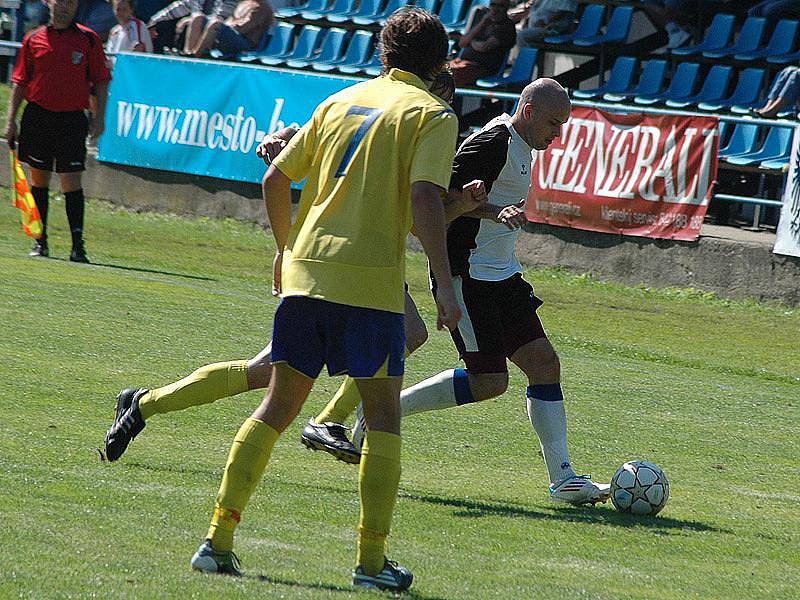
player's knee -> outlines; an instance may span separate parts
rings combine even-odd
[[[270,362],[270,354],[260,355],[250,360],[247,365],[247,372],[248,386],[250,390],[257,389],[266,388],[270,381],[272,373],[272,366]]]
[[[473,396],[476,402],[495,398],[502,395],[508,389],[508,373],[482,373],[484,374],[470,375],[470,387]]]

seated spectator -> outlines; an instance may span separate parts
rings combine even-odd
[[[667,49],[679,48],[689,42],[692,36],[690,32],[697,14],[698,6],[698,0],[645,0],[645,10],[655,22],[660,24],[666,31],[668,38]]]
[[[110,54],[127,51],[138,52],[153,52],[153,46],[150,34],[144,23],[133,15],[133,0],[113,0],[113,8],[118,24],[111,30],[106,46],[106,52]]]
[[[167,48],[171,48],[177,45],[179,37],[185,33],[187,43],[190,34],[192,35],[191,45],[195,45],[199,37],[200,31],[189,31],[188,24],[199,15],[215,16],[224,20],[232,14],[236,4],[236,0],[175,0],[152,16],[147,25],[154,41],[154,51],[161,54]],[[185,54],[188,50],[189,44],[183,43],[183,50]]]
[[[765,118],[775,118],[779,113],[789,111],[797,111],[799,107],[797,102],[800,98],[800,67],[794,66],[790,66],[785,68],[779,73],[768,94],[765,106],[759,109],[753,109],[751,112],[757,116]]]
[[[523,22],[527,17],[527,25],[518,31],[517,39],[520,46],[529,46],[542,41],[548,36],[565,34],[572,30],[574,23],[578,4],[577,0],[538,0],[526,2],[509,12],[509,17],[516,22]]]
[[[459,47],[463,49],[460,55],[449,63],[457,86],[472,84],[479,79],[497,72],[502,65],[509,50],[516,44],[516,30],[513,22],[508,16],[509,0],[491,0],[490,10],[477,21],[459,40]]]
[[[233,56],[255,48],[266,30],[270,27],[274,20],[274,11],[267,0],[242,0],[237,5],[232,16],[224,20],[216,16],[208,17],[199,14],[189,23],[188,31],[201,31],[194,46],[189,46],[190,34],[187,34],[187,53],[197,57],[205,56],[211,48],[216,48],[225,56]]]
[[[748,12],[749,16],[763,17],[775,23],[781,19],[800,19],[800,2],[797,0],[764,0],[751,8]]]
[[[116,25],[116,19],[111,4],[105,0],[79,0],[78,9],[75,17],[75,21],[93,30],[105,42],[111,29]]]

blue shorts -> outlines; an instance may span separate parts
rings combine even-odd
[[[273,363],[282,362],[313,379],[317,378],[323,366],[327,365],[329,375],[348,375],[355,378],[377,378],[402,376],[404,372],[405,344],[404,315],[375,309],[356,307],[300,296],[291,296],[282,300],[275,314],[274,320],[271,359]]]

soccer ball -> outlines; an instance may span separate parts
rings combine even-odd
[[[669,497],[669,483],[665,473],[656,464],[646,461],[638,460],[624,463],[616,472],[612,478],[610,487],[611,499],[616,509],[621,512],[639,515],[655,515],[663,509]]]

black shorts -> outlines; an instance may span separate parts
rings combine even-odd
[[[30,102],[24,110],[21,121],[18,143],[19,147],[19,159],[34,168],[46,171],[61,173],[79,172],[85,170],[86,147],[86,139],[88,132],[88,119],[84,111],[55,112],[47,110],[36,104]]]
[[[453,277],[453,283],[462,313],[457,329],[450,333],[468,370],[473,373],[507,373],[507,360],[522,346],[537,339],[547,337],[536,311],[542,302],[534,293],[531,285],[524,280],[520,273],[501,281],[484,281],[463,277]]]

